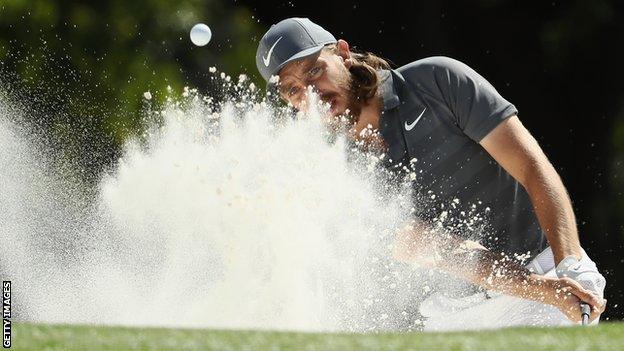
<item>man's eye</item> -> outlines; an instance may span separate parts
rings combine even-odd
[[[288,91],[288,95],[292,97],[293,96],[297,93],[299,89],[297,88],[299,87],[291,87]]]
[[[310,69],[308,73],[310,77],[315,78],[321,73],[321,67],[317,66]]]

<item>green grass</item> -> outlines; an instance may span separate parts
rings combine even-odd
[[[606,350],[611,351],[624,350],[624,323],[604,323],[596,327],[584,328],[580,327],[562,328],[517,328],[492,331],[449,333],[394,333],[372,334],[334,334],[246,331],[232,331],[188,329],[140,328],[46,325],[15,323],[13,331],[13,350],[20,350],[342,350],[498,350],[502,351],[581,350]]]

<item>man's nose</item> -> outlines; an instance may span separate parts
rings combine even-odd
[[[327,97],[328,93],[314,85],[311,84],[307,86],[307,88],[305,90],[305,95],[306,99],[308,98],[310,93],[316,94],[319,98],[320,99],[325,99],[323,98]]]
[[[302,111],[306,111],[308,106],[308,102],[311,97],[311,94],[315,94],[322,100],[327,94],[317,88],[315,85],[310,84],[304,87],[296,100],[296,104],[292,104],[299,110]]]

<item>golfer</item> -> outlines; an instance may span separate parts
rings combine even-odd
[[[434,295],[422,303],[420,312],[428,318],[424,328],[430,330],[500,327],[520,325],[562,325],[579,323],[581,319],[581,301],[591,306],[590,321],[596,324],[606,305],[603,295],[605,280],[580,245],[571,201],[559,176],[536,141],[519,120],[517,109],[499,94],[489,82],[464,63],[445,57],[428,57],[393,70],[385,60],[373,54],[355,52],[345,40],[338,40],[325,29],[305,18],[288,18],[272,26],[262,38],[256,53],[256,65],[263,78],[278,91],[281,97],[297,109],[305,111],[309,93],[313,91],[327,105],[334,128],[344,127],[348,136],[364,147],[380,149],[389,168],[411,175],[420,206],[424,207],[396,238],[395,259],[434,266],[483,288],[473,295],[455,299]],[[474,218],[485,218],[481,227],[468,218],[467,212]],[[450,228],[441,226],[445,221],[457,224]]]

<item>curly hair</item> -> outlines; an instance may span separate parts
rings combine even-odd
[[[362,52],[351,50],[351,56],[352,64],[349,70],[352,76],[351,85],[351,90],[354,98],[363,103],[365,103],[376,95],[380,82],[376,71],[380,69],[391,69],[389,61],[369,52]],[[324,49],[335,53],[337,49],[336,44],[329,44]]]

